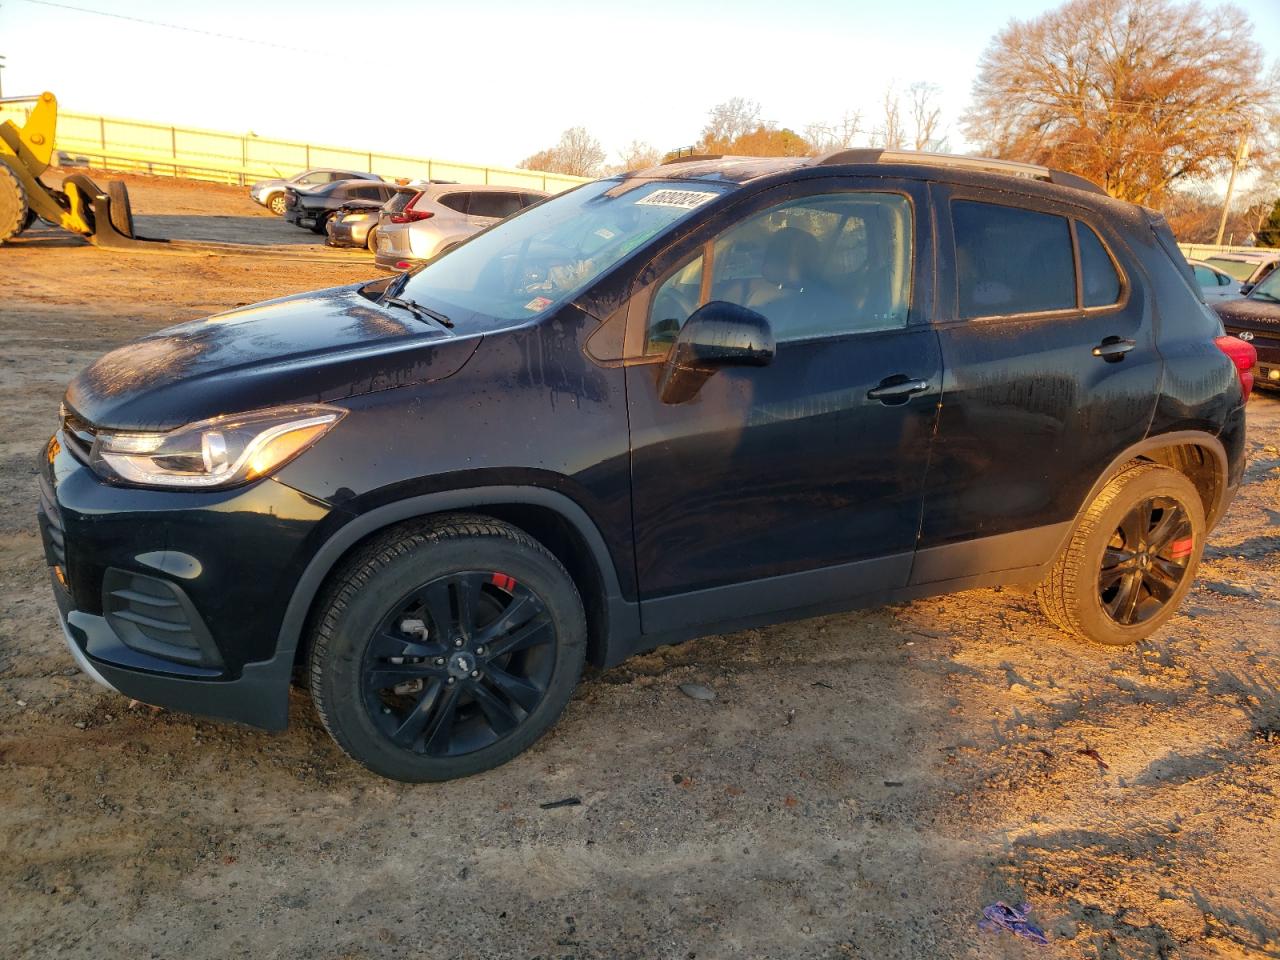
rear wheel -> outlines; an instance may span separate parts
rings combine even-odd
[[[350,561],[323,599],[310,654],[310,683],[315,705],[328,732],[349,756],[380,775],[408,782],[447,780],[490,769],[516,756],[552,726],[568,702],[584,665],[586,641],[585,617],[578,591],[558,560],[523,531],[481,516],[450,516],[421,527],[400,527],[377,539]]]
[[[312,232],[321,235],[325,235],[327,225],[334,214],[322,214],[318,215],[316,222],[311,228]]]
[[[284,216],[287,210],[285,193],[274,193],[269,197],[267,205],[269,210],[278,216]]]
[[[377,227],[372,227],[367,234],[366,242],[366,246],[369,252],[376,253],[377,245]]]
[[[0,244],[18,234],[29,225],[29,211],[27,198],[22,183],[6,163],[0,162]]]
[[[1185,475],[1171,468],[1148,462],[1136,462],[1124,468],[1078,518],[1070,540],[1055,562],[1049,575],[1035,590],[1044,613],[1060,628],[1079,637],[1108,645],[1127,645],[1146,638],[1171,618],[1193,583],[1207,532],[1203,506],[1197,489]]]
[[[131,204],[126,184],[121,181],[108,181],[107,186],[107,194],[110,199],[109,211],[111,223],[119,233],[126,237],[132,238],[134,234],[134,225]]]

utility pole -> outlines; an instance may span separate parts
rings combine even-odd
[[[1241,132],[1228,184],[1215,242],[1216,245],[1221,245],[1232,198],[1236,178],[1239,168],[1247,158],[1248,152],[1248,132],[1246,128]]]
[[[0,80],[2,80],[2,73],[5,66],[3,62],[6,58],[2,55],[0,55]],[[2,82],[0,82],[0,98],[3,98]]]

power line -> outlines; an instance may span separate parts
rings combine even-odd
[[[317,55],[320,51],[281,44],[259,39],[233,35],[176,24],[157,21],[106,11],[98,10],[47,0],[25,0],[27,3],[99,16],[173,30],[207,36],[219,39]]]

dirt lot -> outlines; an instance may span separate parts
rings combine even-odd
[[[45,231],[0,250],[0,815],[0,957],[311,958],[603,958],[1280,957],[1280,400],[1262,396],[1251,402],[1248,481],[1210,546],[1199,582],[1180,615],[1151,642],[1129,651],[1078,646],[1055,634],[1020,593],[983,591],[709,639],[660,651],[586,680],[558,728],[530,752],[492,773],[447,785],[411,787],[378,781],[345,759],[326,737],[304,696],[295,694],[290,731],[277,736],[135,707],[95,686],[72,666],[57,626],[34,521],[36,460],[68,377],[98,354],[136,335],[237,304],[370,275],[364,253],[323,262],[108,254]],[[236,189],[131,180],[142,232],[309,243],[312,236],[277,222]],[[976,929],[983,904],[1028,901],[1052,940],[1048,948]],[[692,701],[677,688],[689,680],[713,687],[715,702]],[[545,811],[540,804],[570,796],[582,805]]]

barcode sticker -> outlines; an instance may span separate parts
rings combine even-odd
[[[667,189],[656,191],[637,201],[637,205],[648,205],[679,208],[684,209],[693,209],[715,198],[719,194],[712,192],[686,191],[680,190]]]

